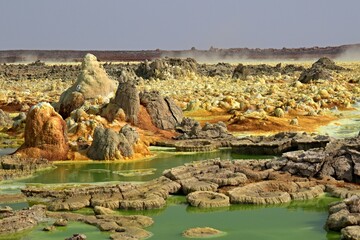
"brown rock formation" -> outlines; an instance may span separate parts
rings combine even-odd
[[[54,108],[49,103],[39,103],[31,108],[27,116],[24,136],[25,140],[24,144],[19,149],[16,153],[23,156],[37,158],[45,158],[49,160],[66,160],[68,151],[69,149],[66,131],[66,123],[59,114],[55,112]]]

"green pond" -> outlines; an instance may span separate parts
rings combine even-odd
[[[284,205],[267,206],[239,205],[234,205],[230,207],[210,210],[203,210],[186,205],[184,196],[173,196],[168,199],[168,206],[162,209],[137,212],[132,211],[128,212],[119,211],[119,214],[141,214],[151,216],[154,220],[154,225],[146,229],[154,234],[150,239],[185,239],[181,234],[184,230],[194,227],[212,227],[227,233],[215,239],[245,239],[249,240],[274,239],[339,239],[339,233],[327,233],[323,228],[327,215],[327,204],[338,199],[326,196],[310,201],[299,201]],[[0,184],[0,194],[19,192],[21,188],[28,184],[102,183],[107,182],[139,182],[148,181],[161,175],[164,170],[173,167],[192,161],[216,158],[225,159],[237,159],[270,158],[263,156],[247,156],[235,154],[227,149],[223,149],[219,151],[203,153],[176,153],[174,149],[152,148],[152,152],[157,156],[143,161],[123,163],[99,162],[65,163],[57,164],[55,169],[44,171],[32,177],[12,182]],[[89,239],[109,239],[109,234],[101,232],[95,227],[80,223],[74,222],[65,227],[58,227],[54,232],[43,232],[42,228],[51,222],[42,224],[30,231],[15,235],[7,235],[5,239],[33,240],[52,239],[65,239],[75,233],[85,233]],[[15,209],[20,209],[28,206],[28,203],[14,203],[10,204],[2,203],[0,206],[9,205]],[[84,209],[85,212],[92,211]]]

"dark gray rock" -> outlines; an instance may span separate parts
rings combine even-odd
[[[137,132],[129,126],[125,125],[118,133],[111,129],[106,129],[101,127],[97,127],[94,132],[93,141],[91,145],[88,150],[87,154],[91,159],[102,160],[108,160],[121,159],[124,157],[129,157],[133,156],[134,152],[133,145],[138,141],[139,137]]]
[[[314,63],[313,63],[312,67],[321,68],[332,70],[346,70],[346,69],[340,66],[336,65],[336,63],[332,60],[326,57],[323,57],[319,59]]]
[[[324,57],[322,58],[321,58],[312,65],[310,69],[305,69],[301,74],[298,80],[299,81],[303,83],[309,83],[311,82],[319,79],[328,80],[331,78],[331,72],[328,70],[337,70],[335,71],[345,70],[344,68],[336,65],[335,62],[328,58]]]
[[[154,125],[159,128],[166,130],[173,129],[181,122],[183,118],[183,114],[181,109],[175,104],[171,98],[167,97],[162,97],[159,92],[155,91],[150,92],[144,92],[140,94],[140,102],[146,109],[149,114]]]
[[[138,76],[145,79],[156,78],[164,80],[171,78],[176,78],[184,76],[189,72],[197,72],[198,64],[194,59],[190,58],[183,59],[177,58],[164,58],[162,59],[156,59],[150,63],[146,61],[140,64],[139,66],[135,71]]]
[[[135,125],[137,124],[140,105],[140,103],[139,92],[134,84],[129,81],[128,82],[120,83],[117,90],[116,94],[115,99],[113,102],[123,109],[126,115],[126,121],[130,122],[130,123]]]
[[[200,123],[192,119],[188,118],[184,118],[180,124],[176,127],[177,132],[181,133],[182,134],[178,136],[175,138],[179,140],[196,139],[204,139],[208,140],[215,139],[225,139],[234,138],[232,134],[228,131],[226,126],[224,122],[219,122],[214,124],[206,123],[202,128],[200,124]]]
[[[330,77],[331,79],[331,73],[327,70],[323,68],[316,67],[312,67],[312,68],[304,70],[301,74],[298,80],[299,82],[304,83],[309,83],[313,81],[321,79],[325,80],[329,80]]]
[[[129,143],[131,145],[135,144],[139,139],[139,135],[137,131],[133,128],[128,125],[126,125],[121,128],[120,133],[124,135]]]

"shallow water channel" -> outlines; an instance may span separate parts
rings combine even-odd
[[[184,239],[181,234],[185,230],[192,227],[212,227],[225,232],[226,234],[215,239],[246,239],[251,240],[272,239],[276,240],[283,239],[339,239],[339,233],[327,233],[323,228],[327,215],[327,204],[338,199],[326,196],[310,201],[299,201],[284,205],[264,206],[242,205],[234,205],[230,207],[211,210],[203,210],[188,206],[183,196],[173,196],[168,199],[168,206],[160,210],[137,211],[119,211],[119,214],[141,214],[151,216],[154,220],[154,225],[146,229],[153,233],[152,239]],[[153,179],[161,175],[163,170],[193,161],[216,158],[225,159],[237,159],[262,158],[266,156],[247,156],[235,154],[226,149],[214,152],[202,153],[176,153],[173,149],[157,148],[152,148],[152,152],[157,156],[146,160],[126,163],[121,162],[111,163],[96,162],[64,163],[57,164],[55,169],[42,172],[30,178],[1,184],[0,193],[16,193],[27,184],[97,183],[117,181],[124,182],[141,182]],[[44,232],[40,230],[45,226],[41,225],[30,231],[0,239],[20,239],[24,240],[61,239],[72,236],[73,233],[85,233],[89,239],[109,239],[109,234],[101,232],[95,227],[80,223],[74,222],[65,227],[58,227],[54,232]],[[10,204],[2,203],[0,206],[9,205],[17,209],[28,206],[27,203],[18,203]],[[90,208],[83,210],[91,213]]]

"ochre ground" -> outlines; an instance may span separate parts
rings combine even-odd
[[[248,118],[238,123],[234,124],[229,124],[228,120],[233,116],[225,112],[218,111],[216,112],[211,112],[204,110],[196,110],[198,111],[185,112],[185,116],[193,118],[200,122],[202,126],[207,122],[211,123],[215,123],[219,121],[223,121],[227,126],[229,131],[234,133],[267,134],[284,131],[296,131],[315,132],[317,128],[328,124],[332,121],[338,119],[337,117],[328,115],[314,116],[303,116],[299,114],[294,113],[290,114],[286,114],[283,118],[268,116],[266,120],[256,119],[252,118]],[[297,116],[299,124],[297,125],[290,125],[290,121]]]

